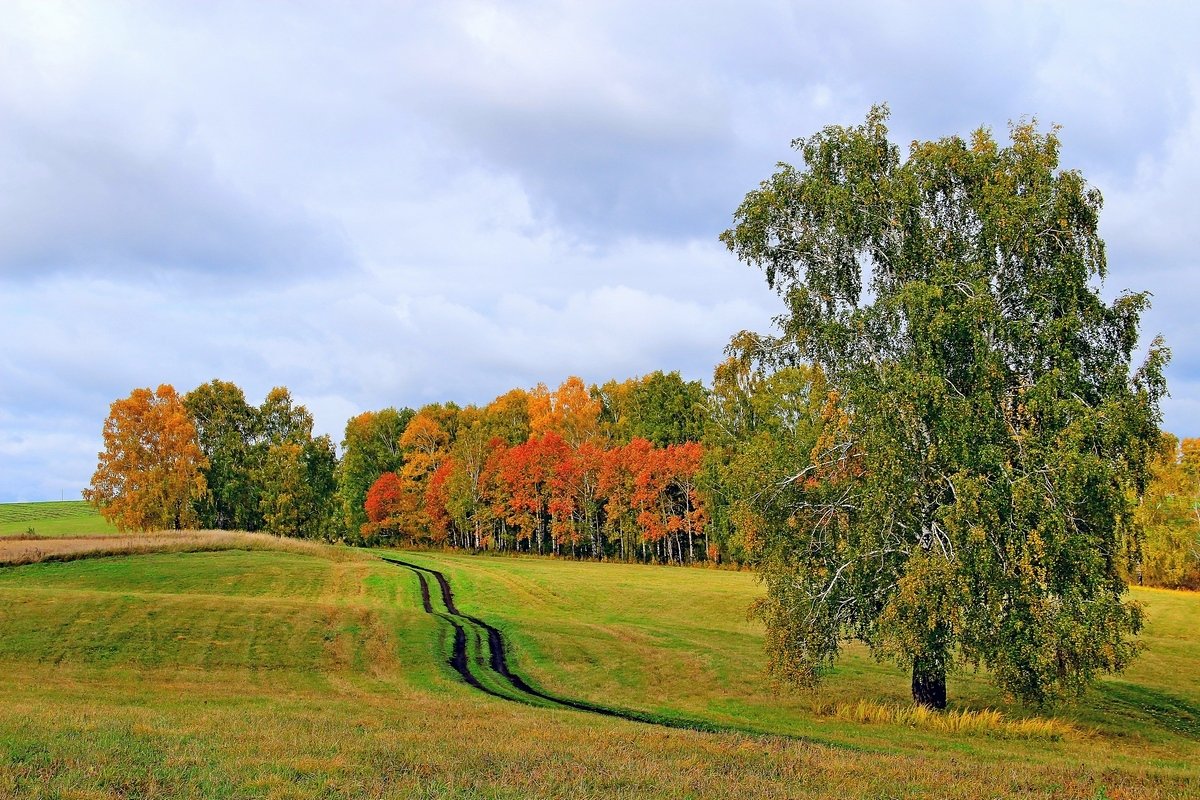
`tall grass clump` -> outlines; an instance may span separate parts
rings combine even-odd
[[[1040,718],[1009,719],[995,709],[935,711],[921,705],[902,706],[882,704],[866,700],[860,700],[854,703],[821,703],[816,708],[818,715],[863,724],[891,724],[945,733],[993,736],[1003,738],[1036,739],[1059,741],[1075,730],[1068,724],[1056,719]]]

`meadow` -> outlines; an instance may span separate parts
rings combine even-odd
[[[823,690],[813,694],[774,687],[762,674],[761,629],[744,612],[760,589],[752,574],[728,571],[431,553],[379,553],[444,573],[461,613],[495,626],[505,638],[510,666],[540,692],[670,722],[703,720],[714,732],[671,728],[490,695],[468,686],[449,664],[456,635],[435,587],[428,614],[414,572],[361,551],[311,545],[309,550],[243,549],[145,553],[0,568],[0,797],[64,798],[693,797],[959,797],[1175,798],[1200,795],[1200,636],[1195,632],[1200,596],[1181,592],[1135,591],[1149,611],[1145,654],[1127,674],[1101,681],[1078,705],[1042,715],[1005,703],[979,674],[952,677],[952,715],[911,715],[906,675],[851,648]],[[472,640],[472,670],[486,672],[485,642]],[[491,680],[497,694],[517,694]]]
[[[94,507],[82,500],[59,501],[0,504],[0,537],[18,536],[26,534],[32,530],[35,535],[46,537],[65,536],[91,536],[117,533],[116,528],[99,514]]]

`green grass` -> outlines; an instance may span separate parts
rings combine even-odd
[[[116,528],[106,520],[87,502],[80,500],[0,504],[0,536],[7,536],[24,534],[32,529],[36,535],[57,537],[74,536],[89,536],[118,533]]]
[[[908,705],[906,676],[852,649],[820,695],[775,689],[762,677],[761,632],[744,614],[760,589],[750,574],[707,570],[420,553],[404,557],[447,573],[462,609],[501,627],[512,647],[512,664],[544,689],[565,696],[668,716],[696,717],[768,735],[683,731],[498,700],[464,686],[446,663],[452,642],[447,624],[423,612],[412,572],[364,557],[335,560],[295,552],[233,551],[103,558],[0,568],[0,797],[60,798],[701,797],[973,798],[1026,797],[1179,797],[1200,795],[1197,730],[1200,596],[1176,592],[1139,592],[1150,613],[1146,654],[1128,674],[1103,683],[1079,705],[1058,715],[1071,728],[1058,740],[1008,735],[989,729],[949,732],[908,715],[874,712]],[[1030,716],[1000,699],[981,675],[952,678],[951,691],[957,711],[998,708],[1007,720]],[[861,701],[865,723],[829,710]]]
[[[936,750],[996,763],[1016,760],[1050,768],[1079,762],[1140,775],[1146,769],[1194,782],[1200,777],[1200,633],[1193,622],[1200,617],[1200,594],[1158,590],[1134,590],[1133,597],[1147,605],[1146,652],[1125,674],[1100,681],[1078,704],[1059,709],[1052,717],[1073,733],[1050,745],[1037,735],[1025,739],[1001,728],[976,735],[946,735],[934,726],[862,724],[827,711],[865,701],[904,710],[910,703],[908,674],[893,666],[877,664],[861,647],[850,647],[825,685],[816,693],[780,689],[762,674],[762,630],[745,616],[749,603],[761,591],[754,575],[745,572],[442,554],[427,556],[408,554],[407,559],[443,570],[450,578],[460,607],[500,627],[514,644],[514,665],[554,694],[661,715],[705,719],[736,728],[800,736],[827,743],[907,754]],[[1006,721],[1037,720],[1038,713],[1007,701],[984,676],[967,670],[950,678],[951,710],[962,712],[1000,711]]]

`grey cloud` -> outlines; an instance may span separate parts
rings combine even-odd
[[[536,218],[594,244],[616,233],[666,239],[712,236],[726,225],[736,202],[781,159],[792,159],[787,142],[831,122],[856,123],[872,103],[888,101],[894,110],[893,127],[900,142],[992,127],[1002,136],[1008,121],[1037,115],[1044,124],[1063,123],[1068,153],[1078,167],[1104,163],[1130,173],[1140,152],[1162,146],[1156,137],[1179,110],[1187,82],[1176,66],[1186,60],[1196,13],[1181,5],[1153,16],[1140,10],[1100,5],[1083,16],[1068,8],[1001,4],[852,3],[816,10],[785,4],[749,3],[687,15],[669,7],[610,3],[586,8],[494,5],[453,7],[439,22],[439,36],[414,45],[413,70],[398,80],[398,98],[420,109],[420,119],[464,152],[516,178],[529,194]]]
[[[271,385],[286,385],[316,413],[318,429],[340,439],[346,419],[361,410],[442,400],[483,403],[511,387],[560,382],[567,374],[580,374],[590,381],[622,378],[658,369],[679,369],[692,378],[707,378],[733,330],[764,325],[776,300],[755,273],[732,263],[729,270],[702,268],[715,282],[674,292],[670,264],[677,255],[663,246],[629,244],[608,257],[533,250],[500,260],[484,292],[454,292],[457,273],[443,275],[441,284],[415,285],[403,274],[357,273],[219,293],[191,284],[131,282],[64,275],[9,288],[0,297],[0,340],[12,343],[0,353],[0,449],[8,461],[0,477],[0,500],[58,496],[45,470],[72,475],[68,487],[85,483],[94,466],[101,428],[109,403],[135,387],[171,383],[182,392],[216,377],[237,382],[252,400],[263,397]],[[556,262],[572,277],[566,293],[534,290],[534,276],[549,262]],[[719,262],[720,253],[711,248],[692,252],[690,260],[700,266]],[[536,253],[538,261],[521,273],[515,265]],[[654,280],[636,281],[653,264]]]
[[[0,163],[7,164],[7,189],[0,197],[0,276],[23,277],[84,270],[93,274],[141,276],[158,272],[183,271],[232,278],[344,269],[354,262],[350,246],[336,226],[318,219],[280,198],[256,198],[226,183],[200,147],[183,139],[151,151],[134,151],[122,144],[76,131],[65,132],[10,123],[0,130]]]

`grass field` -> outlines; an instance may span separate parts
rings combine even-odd
[[[73,501],[57,501],[26,503],[10,503],[0,504],[0,536],[9,536],[25,534],[31,529],[39,536],[90,536],[117,533],[116,528],[101,516],[93,507],[83,500]]]
[[[1055,738],[1015,736],[994,725],[969,734],[947,732],[927,723],[855,722],[849,710],[862,699],[873,709],[907,705],[906,676],[851,652],[821,695],[776,690],[761,675],[761,631],[745,619],[745,606],[760,590],[750,574],[691,569],[409,553],[404,559],[440,570],[450,579],[463,613],[477,615],[504,630],[513,664],[533,683],[556,694],[667,716],[701,717],[717,724],[769,734],[675,730],[568,710],[540,708],[489,697],[463,684],[447,664],[453,637],[446,621],[425,612],[413,573],[354,551],[284,552],[231,550],[218,552],[167,553],[0,567],[0,797],[156,798],[599,797],[959,797],[1171,798],[1200,795],[1200,634],[1200,596],[1173,592],[1138,592],[1150,612],[1146,654],[1128,675],[1104,682],[1077,707],[1061,713]],[[1009,720],[1026,714],[1004,704],[978,675],[954,677],[951,694],[960,709],[999,708]]]
[[[1020,765],[1031,774],[1054,774],[1069,764],[1098,773],[1093,791],[1113,792],[1127,781],[1178,781],[1200,797],[1200,679],[1200,594],[1159,590],[1135,590],[1132,596],[1147,606],[1149,622],[1142,638],[1147,650],[1126,674],[1102,680],[1080,703],[1059,710],[1050,721],[1051,741],[1041,734],[1019,736],[1002,726],[970,735],[948,735],[933,724],[861,724],[855,712],[861,701],[895,710],[910,706],[908,673],[873,661],[862,648],[851,647],[820,692],[781,691],[762,675],[762,632],[746,618],[745,608],[760,589],[751,573],[446,554],[426,557],[411,554],[410,561],[435,565],[450,577],[463,612],[484,616],[513,642],[514,666],[552,693],[661,715],[702,718],[740,729],[795,735],[837,747],[866,748],[892,754],[917,755],[954,773],[965,757],[973,764]],[[1008,721],[1045,719],[1004,699],[982,675],[968,671],[950,678],[952,711],[998,710]],[[1067,786],[1056,778],[1043,784]]]

